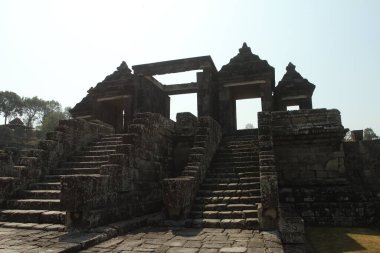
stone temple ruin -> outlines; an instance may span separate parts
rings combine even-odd
[[[287,72],[276,86],[274,68],[251,52],[250,48],[244,43],[238,54],[218,71],[209,55],[133,66],[133,72],[124,61],[116,71],[88,91],[87,95],[70,111],[74,119],[61,121],[54,132],[50,132],[36,150],[21,150],[18,155],[1,156],[0,192],[2,207],[0,218],[6,225],[14,222],[33,223],[35,228],[78,230],[96,227],[115,221],[140,217],[143,224],[174,224],[191,227],[238,228],[272,230],[279,229],[283,243],[303,243],[303,224],[355,226],[373,224],[379,221],[380,179],[380,141],[366,141],[342,142],[347,130],[342,126],[340,112],[335,109],[313,109],[312,97],[315,86],[299,74],[291,62],[286,68]],[[236,99],[257,98],[261,99],[262,112],[258,113],[258,129],[236,130]],[[176,122],[169,119],[170,95],[196,93],[198,117],[186,112],[177,114]],[[198,70],[195,83],[165,85],[156,80],[154,75]],[[288,106],[299,106],[299,110],[287,111]]]

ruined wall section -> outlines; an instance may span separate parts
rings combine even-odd
[[[318,110],[304,110],[272,113],[272,130],[277,169],[279,174],[279,194],[281,206],[289,206],[295,209],[307,224],[350,226],[357,225],[365,225],[373,223],[378,219],[379,207],[379,200],[371,191],[367,191],[363,186],[351,181],[345,166],[345,156],[342,141],[347,130],[342,127],[339,110],[316,109]]]
[[[102,165],[100,175],[73,175],[62,177],[62,193],[61,202],[67,213],[66,225],[71,229],[85,229],[121,219],[125,219],[159,211],[163,208],[162,180],[169,175],[172,165],[174,122],[159,114],[151,113],[141,113],[135,115],[133,122],[128,127],[128,133],[119,135],[123,137],[123,144],[118,145],[116,154],[110,155],[108,164]]]
[[[348,176],[351,180],[357,184],[363,185],[364,187],[377,193],[380,198],[380,140],[368,140],[370,141],[346,142],[343,143],[345,155],[345,164]]]
[[[135,113],[142,113],[147,112],[158,113],[162,115],[167,118],[170,118],[170,97],[164,92],[162,88],[159,87],[151,81],[142,76],[138,76],[135,80],[135,94],[134,103]]]
[[[222,136],[222,130],[220,125],[216,121],[209,117],[199,117],[198,122],[196,126],[193,145],[188,156],[188,162],[184,169],[178,177],[166,178],[163,182],[165,210],[167,217],[174,220],[187,218],[193,204],[194,199],[200,185],[203,181],[212,159],[216,151]]]
[[[0,199],[4,200],[16,192],[24,189],[30,184],[37,181],[51,170],[57,168],[58,165],[74,153],[90,142],[102,135],[113,133],[113,129],[108,125],[98,121],[89,122],[84,120],[64,120],[60,121],[55,131],[47,133],[46,140],[40,141],[38,149],[20,150],[16,165],[11,166],[14,162],[10,162],[0,175]]]
[[[344,164],[344,153],[342,147],[342,139],[346,131],[341,124],[340,112],[337,110],[315,109],[317,110],[305,110],[278,112],[272,112],[272,128],[276,159],[276,164],[279,175],[279,183],[282,185],[291,185],[330,184],[334,184],[341,181],[345,181],[346,176]]]

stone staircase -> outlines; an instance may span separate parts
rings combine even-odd
[[[258,218],[258,208],[257,203],[261,202],[260,191],[259,164],[258,153],[259,149],[258,144],[257,130],[243,130],[232,136],[227,136],[223,138],[216,153],[204,180],[197,194],[190,216],[192,219],[193,226],[228,228],[238,228],[253,229],[259,227]]]
[[[101,139],[89,145],[65,162],[57,169],[51,170],[40,182],[31,184],[27,189],[20,192],[12,199],[7,200],[4,209],[0,211],[0,221],[5,225],[12,227],[12,223],[31,223],[33,228],[46,228],[52,230],[64,230],[65,218],[66,214],[61,208],[60,201],[61,187],[60,178],[65,175],[87,174],[99,174],[101,165],[108,163],[108,155],[116,153],[116,146],[123,143],[123,139],[122,135],[111,135],[102,137]]]

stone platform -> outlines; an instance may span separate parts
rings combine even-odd
[[[104,227],[97,232],[94,231],[86,233],[70,233],[58,231],[50,231],[34,229],[28,229],[0,227],[0,252],[14,253],[25,252],[31,253],[44,252],[80,252],[84,253],[95,252],[121,252],[125,253],[130,252],[174,252],[178,253],[183,252],[189,253],[234,252],[276,253],[284,252],[282,245],[277,232],[261,232],[254,230],[203,228],[197,228],[199,229],[178,227],[174,228],[162,227],[145,227],[111,238],[114,234],[106,233],[110,228]]]
[[[96,252],[118,252],[122,253],[133,252],[148,252],[185,253],[223,253],[232,252],[239,253],[250,252],[261,253],[268,252],[283,252],[282,245],[277,232],[261,232],[253,230],[229,229],[205,228],[177,228],[155,227],[146,227],[118,236],[88,249],[79,252],[85,253]]]

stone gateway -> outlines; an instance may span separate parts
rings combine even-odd
[[[131,70],[125,62],[101,82],[88,90],[88,94],[70,111],[74,119],[63,121],[39,143],[39,148],[0,155],[0,195],[1,203],[0,218],[4,227],[17,223],[29,224],[34,229],[43,228],[51,230],[83,231],[121,220],[131,220],[141,216],[139,225],[179,226],[197,228],[260,230],[278,230],[283,243],[291,247],[301,246],[304,242],[304,224],[356,226],[378,223],[380,216],[380,140],[343,142],[343,138],[348,130],[342,126],[340,112],[335,109],[313,109],[312,98],[315,86],[297,72],[295,65],[289,62],[284,75],[276,86],[275,69],[252,52],[245,42],[237,55],[218,71],[209,55],[133,66]],[[258,125],[256,129],[237,130],[236,100],[248,98],[260,98],[262,111],[257,114]],[[177,114],[176,122],[169,119],[170,109],[170,95],[196,93],[198,116],[185,112]],[[196,70],[196,82],[168,85],[161,83],[153,76]],[[299,110],[287,110],[295,105]]]

